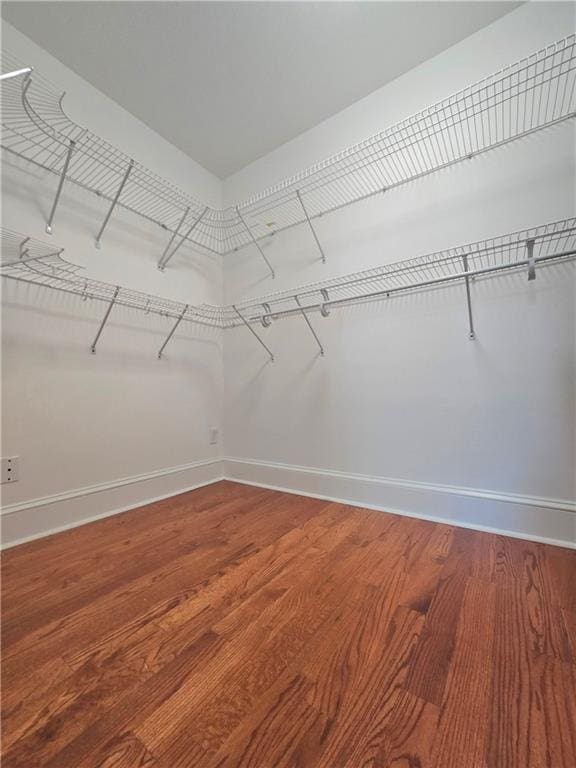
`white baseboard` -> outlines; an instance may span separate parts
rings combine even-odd
[[[2,509],[2,547],[6,548],[78,526],[226,479],[242,483],[431,521],[576,549],[576,504],[570,501],[519,495],[347,473],[321,469],[235,458],[202,461],[87,487],[7,506]]]
[[[461,527],[576,549],[576,502],[495,492],[477,489],[465,488],[338,472],[328,470],[235,458],[224,458],[224,479],[252,485],[408,516]]]
[[[2,548],[7,548],[91,522],[207,485],[223,479],[222,461],[218,458],[178,466],[77,489],[71,491],[4,506],[1,511]]]

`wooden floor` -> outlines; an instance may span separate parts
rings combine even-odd
[[[3,557],[3,768],[370,768],[576,768],[576,552],[224,482],[7,551]]]

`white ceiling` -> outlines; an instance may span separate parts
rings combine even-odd
[[[519,2],[463,2],[3,2],[2,17],[218,177],[224,178],[517,7]]]

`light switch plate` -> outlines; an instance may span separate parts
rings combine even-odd
[[[218,442],[219,435],[219,431],[216,427],[211,427],[209,430],[209,441],[210,445],[216,445]]]

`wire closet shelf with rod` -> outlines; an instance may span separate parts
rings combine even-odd
[[[223,255],[250,245],[258,250],[272,276],[274,271],[262,247],[265,238],[297,225],[309,226],[322,261],[326,256],[314,223],[319,217],[576,116],[576,60],[575,51],[576,35],[570,35],[392,126],[387,129],[233,207],[214,209],[157,175],[92,132],[72,121],[64,111],[64,94],[34,70],[2,82],[2,147],[53,172],[59,178],[47,229],[51,231],[62,185],[71,181],[97,194],[109,203],[107,214],[94,233],[99,245],[116,206],[120,206],[162,227],[166,232],[166,246],[159,258],[159,268],[164,269],[183,242]],[[23,63],[3,54],[2,72],[23,70]]]
[[[116,304],[172,320],[168,335],[157,354],[159,358],[183,321],[222,329],[245,326],[273,361],[274,357],[264,335],[273,321],[295,315],[303,317],[303,331],[311,333],[320,351],[324,355],[318,320],[329,316],[331,310],[362,302],[384,301],[397,295],[415,291],[440,289],[458,283],[465,289],[468,335],[474,339],[472,279],[485,279],[512,272],[524,271],[528,281],[534,280],[540,268],[576,260],[576,218],[570,218],[411,259],[393,262],[379,267],[224,306],[186,304],[87,277],[82,267],[63,258],[62,250],[9,230],[2,230],[2,260],[0,271],[2,277],[80,296],[85,300],[102,302],[105,308],[101,324],[91,346],[93,352]]]

